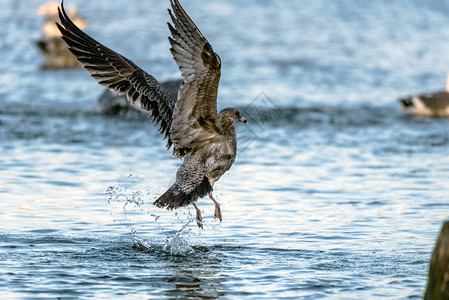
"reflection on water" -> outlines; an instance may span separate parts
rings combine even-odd
[[[237,106],[251,122],[238,128],[239,154],[231,170],[216,183],[214,194],[222,206],[223,223],[213,219],[214,205],[209,199],[200,200],[205,230],[197,229],[194,209],[187,207],[172,212],[155,208],[151,203],[169,187],[181,162],[173,158],[148,118],[137,115],[127,118],[101,116],[96,101],[103,90],[82,70],[59,71],[39,70],[40,58],[31,41],[40,35],[40,19],[33,14],[42,1],[2,1],[0,5],[0,49],[5,62],[0,65],[0,153],[0,289],[6,298],[246,298],[267,299],[280,298],[413,299],[422,297],[431,250],[442,220],[448,218],[449,132],[447,119],[410,118],[401,114],[396,97],[442,89],[449,64],[441,54],[448,52],[448,5],[442,1],[409,1],[405,10],[402,2],[382,1],[356,3],[321,0],[313,2],[244,2],[239,0],[206,2],[187,1],[184,6],[220,55],[223,65],[218,107]],[[178,78],[180,74],[170,56],[166,27],[168,2],[118,1],[76,1],[80,14],[89,20],[88,31],[100,41],[130,58],[160,80]]]

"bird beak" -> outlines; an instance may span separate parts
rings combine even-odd
[[[247,123],[247,120],[243,117],[242,117],[238,120],[243,123]]]

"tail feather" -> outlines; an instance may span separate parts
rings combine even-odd
[[[197,201],[198,197],[202,198],[212,191],[212,187],[207,177],[204,177],[201,183],[196,186],[189,194],[181,190],[176,182],[162,195],[156,200],[153,204],[161,208],[165,207],[170,210],[189,205],[191,203]]]

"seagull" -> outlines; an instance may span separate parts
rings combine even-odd
[[[201,213],[196,204],[197,199],[208,195],[215,205],[214,217],[222,221],[220,205],[214,198],[212,193],[214,184],[234,163],[237,151],[236,126],[237,122],[248,123],[236,108],[226,108],[217,113],[217,94],[221,70],[221,60],[210,44],[184,10],[178,0],[170,0],[172,10],[167,9],[172,22],[167,24],[171,33],[169,39],[171,53],[181,72],[183,79],[177,98],[172,97],[169,93],[154,77],[147,73],[130,60],[93,39],[74,24],[66,13],[62,1],[59,11],[60,24],[57,25],[70,50],[87,71],[102,85],[121,94],[126,94],[129,101],[133,104],[140,100],[141,107],[147,110],[154,123],[159,126],[159,131],[167,140],[167,150],[173,147],[173,156],[184,159],[176,174],[176,179],[172,186],[153,203],[158,207],[171,210],[192,204],[196,211],[196,222],[199,227],[203,229]]]
[[[430,93],[405,98],[399,99],[402,110],[407,114],[413,116],[442,117],[449,117],[449,92],[443,91],[438,92]]]
[[[58,10],[59,2],[49,2],[44,5],[40,6],[37,11],[37,14],[45,17],[42,24],[42,29],[43,37],[36,41],[35,44],[44,60],[43,68],[50,69],[67,68],[80,67],[79,63],[73,55],[69,52],[67,44],[62,39],[59,31],[55,23],[58,19]],[[75,6],[71,6],[68,10],[68,14],[77,26],[82,29],[86,27],[87,21],[77,15],[77,10]]]
[[[441,117],[449,117],[449,72],[446,78],[446,91],[442,91],[417,95],[405,98],[398,99],[404,113],[414,116]]]

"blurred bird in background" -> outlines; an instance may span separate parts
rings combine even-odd
[[[44,60],[43,68],[55,69],[66,68],[81,67],[80,63],[76,60],[75,56],[69,51],[66,43],[62,40],[61,35],[55,23],[58,21],[58,10],[59,2],[48,2],[37,9],[36,14],[44,17],[42,24],[42,31],[43,35],[42,38],[35,42],[38,49]],[[84,29],[87,24],[86,20],[78,16],[76,6],[73,5],[68,8],[68,14],[73,21],[79,28]]]

